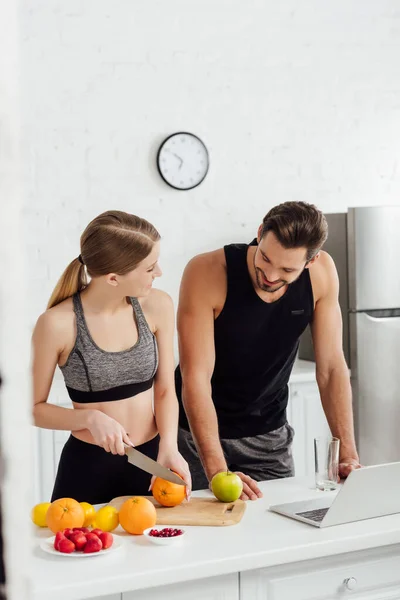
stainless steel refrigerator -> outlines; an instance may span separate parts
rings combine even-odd
[[[346,359],[351,372],[356,439],[362,465],[400,461],[400,206],[387,207],[370,207],[350,208],[346,214],[328,214],[329,236],[324,248],[334,259],[338,270],[340,285],[340,301],[343,319],[343,345]],[[300,344],[299,357],[314,360],[309,330],[304,334]]]

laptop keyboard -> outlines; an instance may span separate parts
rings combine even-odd
[[[317,509],[309,511],[301,512],[295,514],[297,515],[306,518],[307,518],[316,522],[321,522],[329,509],[330,508],[324,508],[320,509]]]

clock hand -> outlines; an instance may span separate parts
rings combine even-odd
[[[183,163],[184,162],[182,158],[175,153],[171,153],[179,160],[180,160],[180,165],[178,170],[181,170]]]
[[[183,162],[183,161],[181,157],[174,153],[173,154],[177,159],[181,161],[181,165]]]

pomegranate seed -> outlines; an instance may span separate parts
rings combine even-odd
[[[161,538],[175,537],[178,535],[182,535],[183,533],[182,529],[175,529],[171,527],[165,527],[162,529],[152,529],[149,531],[149,535],[153,537],[163,537]]]
[[[155,537],[163,537],[161,538],[175,537],[183,534],[183,531],[179,529],[166,527],[160,530],[155,529],[151,529],[149,533],[150,536]]]

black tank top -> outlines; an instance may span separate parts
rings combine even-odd
[[[227,269],[227,297],[222,311],[214,322],[215,366],[212,378],[212,397],[217,412],[220,437],[226,439],[259,435],[276,429],[285,424],[288,395],[288,382],[298,348],[300,335],[312,319],[314,306],[309,270],[305,268],[297,280],[288,287],[286,293],[274,303],[266,303],[259,297],[254,289],[247,265],[248,244],[233,244],[224,247]],[[180,426],[189,429],[181,398],[181,373],[178,365],[175,374],[176,389],[180,406]],[[258,245],[255,239],[251,245]]]

